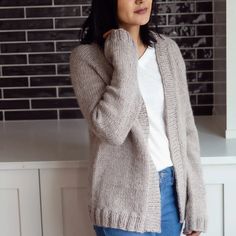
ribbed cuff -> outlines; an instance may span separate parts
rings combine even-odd
[[[208,223],[208,219],[205,217],[200,217],[198,218],[194,218],[186,219],[185,221],[184,230],[183,228],[183,233],[186,234],[190,231],[198,231],[205,232],[207,231]]]
[[[104,52],[105,56],[111,64],[116,65],[121,63],[123,69],[127,68],[129,69],[130,64],[134,64],[135,61],[137,65],[138,57],[138,51],[134,41],[129,32],[122,28],[117,28],[119,29],[113,29],[111,33],[108,35],[104,45]]]

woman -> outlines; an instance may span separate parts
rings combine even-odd
[[[207,230],[207,222],[205,190],[200,160],[199,142],[188,92],[185,63],[178,46],[172,39],[149,29],[150,18],[154,3],[150,0],[93,0],[90,14],[83,28],[83,38],[81,44],[73,49],[70,58],[70,70],[73,87],[82,113],[89,126],[90,143],[88,208],[90,218],[97,236],[135,236],[139,235],[150,236],[179,236],[183,227],[183,233],[187,235],[196,236]],[[146,11],[138,11],[145,7]]]

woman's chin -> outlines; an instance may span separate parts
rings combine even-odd
[[[139,25],[144,25],[148,23],[149,19],[147,19],[139,20],[141,19],[137,20],[132,24]]]

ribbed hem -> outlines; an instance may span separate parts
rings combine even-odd
[[[89,211],[89,215],[93,225],[96,225],[106,227],[117,228],[129,231],[142,232],[143,234],[144,230],[144,226],[142,222],[144,222],[144,220],[140,216],[135,213],[121,212],[116,212],[113,210],[104,209],[94,208],[89,205],[88,207]]]

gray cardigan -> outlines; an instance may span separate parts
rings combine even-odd
[[[93,224],[106,227],[110,227],[139,232],[161,232],[161,207],[159,181],[158,173],[148,152],[147,145],[149,130],[149,123],[146,108],[138,86],[137,71],[138,52],[130,34],[125,30],[120,28],[113,31],[105,41],[104,52],[96,43],[79,45],[74,48],[70,56],[70,70],[72,83],[80,109],[88,124],[90,141],[89,179],[88,197],[89,201],[88,208],[90,219]],[[184,233],[189,230],[206,231],[207,225],[206,194],[201,164],[198,132],[196,128],[190,101],[186,76],[186,66],[177,43],[169,37],[162,34],[163,39],[155,32],[151,31],[157,40],[155,44],[156,56],[163,82],[165,99],[165,119],[171,154],[174,167],[180,222],[185,222]]]

